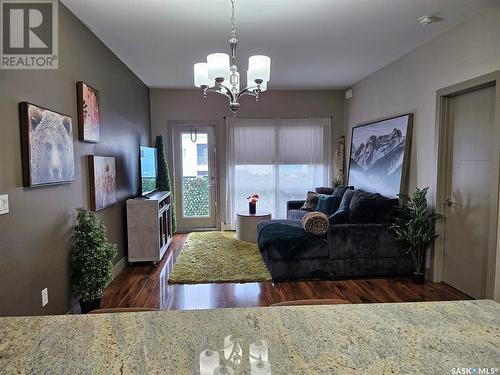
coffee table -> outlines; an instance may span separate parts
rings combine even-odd
[[[256,243],[257,241],[257,234],[256,232],[257,224],[263,221],[267,220],[271,220],[271,213],[263,211],[257,211],[254,215],[247,212],[237,212],[236,231],[236,238],[239,240]]]

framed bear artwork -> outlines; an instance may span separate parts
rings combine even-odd
[[[68,183],[75,180],[72,126],[72,120],[70,116],[53,111],[27,102],[22,102],[19,104],[22,148],[23,182],[24,187],[31,187],[55,184]]]

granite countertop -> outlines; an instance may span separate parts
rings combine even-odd
[[[383,304],[366,304],[224,309],[189,311],[167,311],[113,314],[0,318],[0,373],[101,374],[200,374],[200,353],[207,348],[222,348],[226,336],[231,335],[242,339],[243,359],[235,374],[251,374],[247,347],[258,339],[267,341],[270,370],[266,373],[279,374],[453,374],[463,368],[486,368],[492,371],[486,374],[499,373],[500,361],[500,305],[491,300],[443,302]]]

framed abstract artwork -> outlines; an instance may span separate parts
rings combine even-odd
[[[387,197],[395,197],[400,193],[406,193],[412,130],[413,122],[413,113],[403,115],[357,126],[352,129],[351,145],[348,178],[348,184],[358,189],[370,192],[376,192]]]
[[[75,174],[73,145],[72,120],[70,116],[53,111],[27,102],[19,102],[22,152],[23,178],[23,186],[32,187],[55,184],[68,183],[75,180]]]
[[[88,157],[89,169],[90,193],[90,198],[91,210],[97,211],[110,206],[117,202],[116,183],[116,175],[115,158],[89,155]]]
[[[78,130],[79,140],[87,142],[98,143],[100,139],[100,119],[99,96],[99,92],[84,82],[78,82],[77,85],[78,115],[79,125]]]

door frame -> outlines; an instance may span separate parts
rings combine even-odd
[[[500,150],[500,70],[438,90],[436,94],[436,149],[437,161],[436,168],[437,172],[435,206],[437,212],[442,213],[443,203],[446,199],[448,180],[452,166],[452,149],[453,142],[449,119],[450,99],[455,96],[491,86],[496,85],[495,98],[494,136],[495,140],[493,150]],[[489,249],[487,257],[486,296],[500,302],[500,265],[495,261],[500,258],[500,229],[498,225],[500,221],[498,205],[500,201],[500,151],[494,155],[494,162],[498,171],[499,179],[493,191],[492,210],[490,214],[490,229]],[[433,281],[442,281],[444,266],[445,225],[444,220],[438,220],[436,224],[436,232],[438,236],[434,245],[434,251],[431,256],[432,276]]]
[[[176,164],[179,157],[175,151],[175,136],[177,131],[183,128],[190,128],[194,127],[199,128],[212,128],[212,140],[213,148],[212,152],[213,164],[213,179],[215,186],[213,189],[214,209],[214,227],[204,227],[188,228],[178,227],[177,232],[180,233],[185,233],[210,230],[219,230],[219,206],[218,202],[219,196],[218,192],[219,180],[219,175],[217,165],[217,129],[214,121],[183,121],[167,121],[170,141],[170,159],[172,162],[173,188],[176,199],[176,220],[183,214],[178,208],[177,203],[182,201],[181,191],[178,191],[176,180],[178,171],[176,169]],[[178,219],[177,223],[181,223]]]

